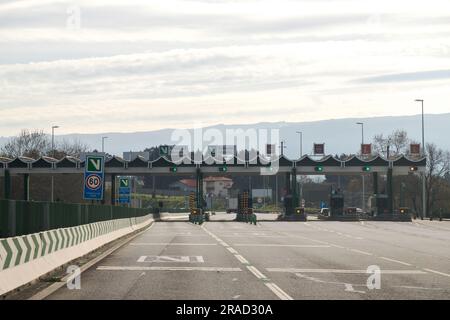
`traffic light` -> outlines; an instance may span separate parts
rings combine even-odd
[[[413,172],[418,171],[418,167],[416,166],[411,166],[409,170],[411,171],[409,172]]]
[[[323,166],[316,166],[315,169],[316,172],[323,172],[324,168],[323,170]]]
[[[227,167],[225,166],[221,166],[223,167],[219,167],[219,172],[227,172]]]
[[[364,166],[362,169],[363,172],[370,172],[371,171],[371,167],[369,166]]]
[[[170,168],[170,172],[175,172],[173,173],[177,172],[177,167],[175,166],[173,166]]]

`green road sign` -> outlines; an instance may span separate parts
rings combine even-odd
[[[162,156],[168,156],[169,154],[169,146],[165,145],[161,145],[163,146],[159,146],[159,155]]]
[[[87,155],[86,158],[85,172],[84,175],[83,198],[86,200],[102,200],[104,195],[104,157],[96,155]]]
[[[91,173],[95,172],[96,173],[103,172],[103,163],[104,159],[103,157],[95,156],[88,156],[86,157],[87,165],[86,172],[90,172]]]
[[[129,179],[127,178],[120,178],[120,188],[128,188],[129,186]]]

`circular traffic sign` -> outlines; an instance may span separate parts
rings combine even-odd
[[[85,183],[88,188],[92,190],[95,190],[101,187],[102,183],[102,178],[97,174],[91,174],[87,176],[86,179]]]

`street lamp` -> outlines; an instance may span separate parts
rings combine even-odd
[[[52,126],[52,157],[55,158],[55,154],[54,139],[54,130],[60,127],[58,126]]]
[[[102,139],[102,153],[104,153],[104,145],[105,139],[109,138],[107,136],[103,136]]]
[[[300,131],[296,131],[296,133],[300,135],[300,159],[303,155],[302,148],[302,132]]]
[[[53,126],[52,127],[52,157],[55,158],[55,154],[54,137],[54,130],[60,127],[55,125]],[[51,178],[51,202],[54,202],[54,177],[52,173]]]
[[[365,211],[365,176],[366,175],[362,174],[362,209],[364,213]],[[361,126],[361,134],[362,138],[361,143],[361,150],[364,143],[364,123],[360,122],[357,122],[356,124]]]
[[[361,125],[362,135],[362,144],[364,144],[364,123],[360,122],[355,123],[358,125]]]
[[[422,156],[426,156],[425,138],[424,117],[424,100],[422,99],[416,99],[415,102],[421,102],[422,120]],[[423,217],[425,218],[427,214],[426,201],[426,184],[425,173],[423,173],[422,176],[422,195],[423,213]]]

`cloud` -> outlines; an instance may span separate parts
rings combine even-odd
[[[363,78],[355,81],[357,82],[366,83],[381,83],[404,82],[429,81],[450,79],[450,69],[443,70],[437,70],[425,71],[402,73],[381,75]]]
[[[0,105],[3,121],[0,134],[25,127],[48,126],[53,120],[61,124],[61,130],[99,132],[120,127],[119,131],[140,129],[147,130],[168,126],[187,127],[200,118],[208,124],[220,122],[233,123],[280,120],[315,120],[333,117],[364,116],[411,112],[406,102],[418,94],[432,100],[435,112],[447,109],[448,93],[444,86],[448,78],[450,40],[446,9],[450,7],[448,1],[435,0],[432,4],[419,1],[312,0],[304,1],[274,0],[219,0],[169,0],[161,1],[121,0],[35,1],[2,1],[0,8]],[[77,4],[81,11],[81,28],[73,30],[65,26],[70,15],[66,9]],[[397,105],[394,111],[389,103]]]

